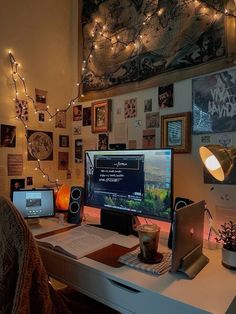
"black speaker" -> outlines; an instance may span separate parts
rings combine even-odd
[[[82,220],[83,216],[83,209],[84,205],[83,198],[83,188],[78,186],[72,186],[71,189],[70,194],[70,198],[68,212],[67,222],[69,223],[76,224],[80,224]]]
[[[175,210],[182,207],[186,206],[192,203],[193,203],[193,201],[189,199],[180,197],[176,197],[175,200],[174,206],[173,207],[171,221],[172,219],[170,230],[168,241],[168,246],[171,250],[172,249],[172,245],[173,229],[173,215]]]

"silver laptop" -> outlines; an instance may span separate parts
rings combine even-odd
[[[195,277],[198,273],[210,260],[202,253],[203,243],[204,223],[205,201],[201,201],[175,210],[174,214],[173,225],[173,233],[172,256],[172,264],[171,271],[174,272],[180,271],[186,273],[190,279]]]

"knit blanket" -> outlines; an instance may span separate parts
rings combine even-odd
[[[0,197],[0,314],[30,314],[28,313],[36,314],[71,313],[68,309],[57,292],[49,284],[47,274],[42,262],[38,249],[32,234],[23,218],[11,202],[4,197]]]

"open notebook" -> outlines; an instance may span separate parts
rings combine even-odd
[[[88,225],[82,225],[61,233],[59,233],[41,238],[35,236],[37,243],[41,246],[48,247],[71,257],[77,259],[97,250],[112,244],[115,239],[117,232],[112,231]]]

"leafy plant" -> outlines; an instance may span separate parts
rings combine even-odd
[[[217,238],[216,239],[217,242],[222,242],[225,249],[227,249],[231,251],[236,251],[236,223],[233,223],[232,221],[228,221],[230,222],[227,222],[222,225],[221,224],[221,228],[219,231],[219,237]]]

